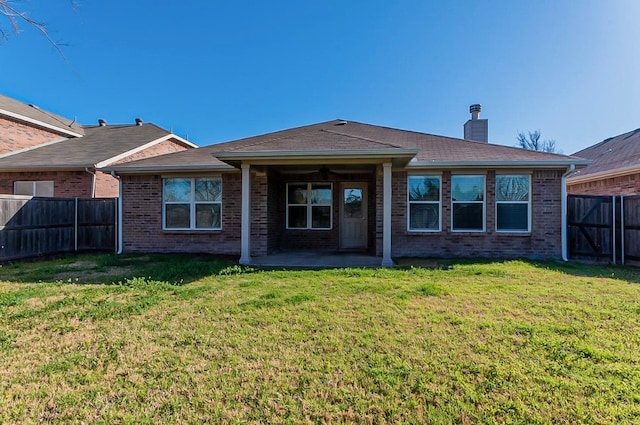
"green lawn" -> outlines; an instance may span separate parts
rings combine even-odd
[[[455,423],[463,424],[520,423],[640,423],[640,271],[635,269],[518,261],[447,263],[438,268],[348,269],[318,271],[261,271],[238,267],[214,257],[94,255],[0,267],[0,423]]]

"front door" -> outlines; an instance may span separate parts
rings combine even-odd
[[[366,183],[342,183],[341,188],[341,199],[340,210],[341,214],[340,227],[340,247],[343,249],[366,249],[368,244],[367,219],[367,187]]]

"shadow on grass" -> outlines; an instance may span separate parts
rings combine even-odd
[[[457,259],[417,258],[400,258],[396,260],[397,267],[402,268],[418,267],[427,268],[440,269],[444,270],[453,268],[457,265],[464,265],[468,266],[479,265],[488,265],[492,264],[497,265],[509,263],[515,261],[521,261],[537,268],[549,270],[569,275],[582,277],[605,278],[611,278],[626,281],[632,283],[640,283],[640,268],[631,266],[618,266],[571,261],[566,262],[554,261],[538,261],[526,259],[507,259],[503,260],[489,259]]]
[[[174,285],[184,285],[210,276],[222,274],[237,274],[245,271],[237,265],[237,257],[196,254],[78,254],[40,261],[23,262],[4,265],[0,268],[0,279],[18,283],[27,283],[50,282],[84,284],[120,284],[135,279],[143,279],[150,282],[162,282]]]

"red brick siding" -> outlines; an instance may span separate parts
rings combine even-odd
[[[588,182],[571,184],[571,182],[567,182],[567,192],[573,194],[609,195],[633,195],[640,194],[640,173],[609,178]]]
[[[119,181],[108,173],[96,172],[95,198],[107,198],[118,197],[119,193]]]
[[[442,177],[442,231],[431,233],[416,233],[407,231],[407,203],[406,199],[407,179],[407,172],[394,172],[392,183],[392,256],[444,257],[451,258],[465,257],[470,258],[561,258],[561,171],[535,171],[532,177],[532,230],[529,235],[495,233],[495,171],[490,170],[486,174],[486,231],[481,233],[454,233],[450,231],[451,223],[451,199],[450,192],[451,172],[443,172]],[[382,255],[382,176],[378,173],[379,186],[377,203],[379,207],[377,230],[377,254]]]
[[[10,120],[0,116],[0,154],[3,154],[38,145],[66,137],[53,132]]]
[[[123,203],[123,248],[125,252],[184,252],[238,255],[240,251],[241,207],[241,173],[224,173],[222,177],[223,198],[222,203],[222,231],[162,231],[162,178],[156,175],[132,176],[122,175],[123,191],[122,195]],[[255,229],[260,232],[258,225]]]
[[[188,148],[172,139],[162,142],[136,153],[128,156],[116,162],[115,164],[119,164],[142,159],[148,158],[165,154],[183,151],[190,148]]]
[[[16,181],[54,181],[54,197],[72,197],[91,198],[92,175],[84,171],[68,171],[66,172],[27,172],[5,173],[0,173],[0,193],[5,194],[13,194],[13,183]]]

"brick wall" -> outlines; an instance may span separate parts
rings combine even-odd
[[[3,154],[26,148],[31,147],[66,137],[50,131],[42,129],[29,125],[17,122],[0,117],[0,154]]]
[[[123,188],[123,248],[125,252],[181,252],[208,253],[230,255],[240,255],[241,203],[241,173],[224,173],[222,177],[222,188],[223,192],[222,207],[222,230],[216,231],[170,231],[162,230],[162,180],[160,176],[154,175],[130,176],[122,175]],[[255,228],[259,232],[259,227]]]
[[[96,172],[95,198],[107,198],[118,197],[119,193],[119,181],[107,173],[100,172]]]
[[[394,172],[392,184],[392,256],[463,258],[561,258],[561,179],[562,171],[535,171],[532,176],[532,231],[527,234],[509,234],[495,232],[495,171],[489,170],[486,174],[486,211],[485,215],[486,231],[481,233],[470,232],[466,233],[451,232],[451,172],[442,172],[442,231],[430,233],[407,232],[407,172]],[[382,255],[382,176],[380,170],[377,177],[378,183],[377,203],[378,209],[376,235],[377,244],[376,251],[378,255]]]
[[[567,192],[571,194],[611,195],[633,195],[640,194],[640,173],[602,179],[590,182],[578,183],[572,184],[569,180],[567,183]]]
[[[189,148],[183,145],[172,139],[169,139],[134,154],[128,156],[118,161],[113,164],[119,164],[132,161],[148,158],[165,154],[183,151],[189,149]]]
[[[0,173],[0,194],[13,194],[13,183],[16,181],[54,181],[54,197],[76,197],[91,198],[92,175],[84,171],[68,171],[64,172],[28,172]]]

